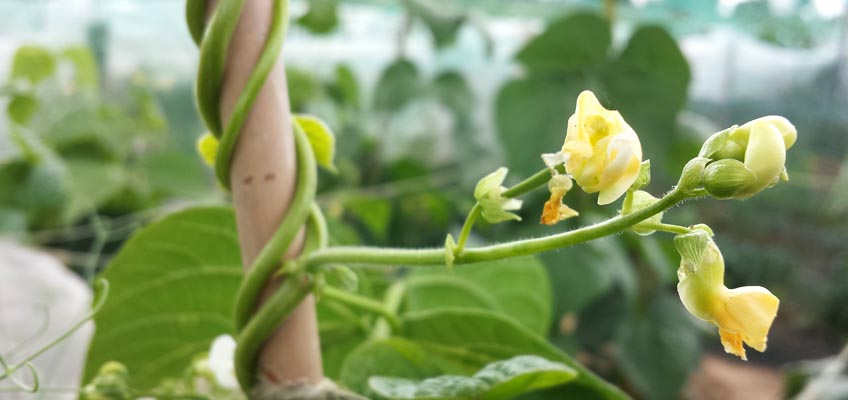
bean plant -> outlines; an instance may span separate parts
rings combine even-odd
[[[675,185],[656,195],[644,190],[651,180],[651,163],[644,155],[639,135],[618,111],[607,109],[591,90],[581,91],[563,132],[563,146],[536,155],[538,170],[508,186],[509,167],[492,165],[468,195],[473,203],[457,235],[446,233],[443,247],[413,248],[329,245],[327,221],[316,201],[319,167],[335,173],[334,154],[338,143],[329,126],[317,116],[295,115],[291,121],[297,157],[297,186],[291,205],[276,231],[243,277],[233,213],[229,207],[197,207],[174,213],[136,233],[101,276],[114,287],[108,299],[98,296],[97,333],[89,355],[83,399],[156,397],[165,398],[237,398],[263,396],[255,361],[263,343],[307,295],[316,294],[322,326],[336,325],[363,333],[344,338],[322,337],[326,374],[335,381],[323,396],[338,398],[424,399],[490,399],[531,398],[545,389],[541,398],[629,398],[626,393],[544,339],[547,326],[536,318],[533,310],[551,306],[533,301],[541,271],[530,256],[629,232],[643,236],[668,235],[680,257],[677,289],[681,302],[691,315],[716,327],[725,352],[746,360],[746,347],[765,352],[768,332],[778,312],[779,298],[761,286],[729,288],[724,284],[724,262],[711,228],[694,220],[688,227],[664,222],[664,214],[687,202],[702,199],[745,200],[787,179],[786,152],[795,144],[797,129],[783,116],[766,116],[713,133],[680,171],[662,171],[677,176]],[[220,188],[229,189],[232,155],[245,121],[262,86],[280,56],[288,21],[288,0],[274,0],[272,21],[262,54],[226,123],[219,109],[227,50],[245,0],[221,0],[207,23],[205,0],[187,1],[188,29],[201,50],[197,81],[197,106],[208,131],[198,141],[198,153],[213,168]],[[597,195],[597,205],[620,204],[618,212],[594,223],[542,236],[481,245],[469,241],[479,222],[507,225],[522,218],[516,211],[529,208],[521,199],[535,191],[545,191],[546,202],[533,210],[542,224],[559,228],[561,222],[594,210],[576,206],[567,195],[579,191]],[[305,245],[297,258],[280,261],[305,225]],[[265,283],[284,275],[281,286],[255,310]],[[27,364],[3,364],[2,381]],[[282,398],[302,398],[280,389]]]

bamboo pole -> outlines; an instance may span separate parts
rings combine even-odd
[[[258,96],[242,130],[234,150],[231,166],[231,185],[243,262],[246,267],[251,264],[279,225],[289,208],[296,184],[296,158],[284,64],[281,57],[274,67]],[[258,371],[263,381],[279,385],[315,385],[322,381],[323,373],[314,296],[309,295],[294,311],[265,344],[259,355]],[[271,21],[272,0],[247,0],[244,6],[227,54],[220,106],[225,126],[246,82],[263,49]],[[299,253],[303,240],[302,233],[283,258],[291,258]],[[268,284],[262,297],[263,301],[280,283]],[[218,1],[211,0],[207,12],[208,19]]]

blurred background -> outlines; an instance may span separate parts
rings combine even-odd
[[[848,376],[821,372],[834,364],[848,336],[848,3],[844,0],[634,0],[630,1],[548,0],[292,0],[292,22],[284,51],[293,110],[325,119],[337,136],[337,176],[322,172],[319,195],[335,244],[442,246],[446,232],[457,232],[472,204],[475,181],[498,166],[508,166],[513,183],[543,168],[539,154],[560,149],[578,92],[592,89],[606,106],[620,110],[640,136],[654,176],[648,190],[658,195],[667,190],[710,133],[765,115],[780,114],[794,122],[800,135],[786,162],[791,180],[744,202],[705,200],[666,213],[666,222],[711,225],[727,262],[727,286],[762,285],[778,295],[782,304],[765,353],[750,352],[748,363],[724,355],[713,327],[694,321],[684,310],[674,290],[678,258],[669,235],[642,237],[629,234],[541,256],[552,282],[554,317],[549,339],[639,398],[746,399],[794,397],[813,378],[825,376],[816,398],[848,399]],[[195,109],[193,90],[198,54],[184,22],[184,1],[173,0],[0,0],[0,250],[1,289],[23,286],[51,293],[91,280],[133,231],[171,210],[195,203],[222,203],[227,199],[195,152],[193,143],[204,130]],[[551,228],[536,223],[547,193],[532,194],[524,201],[523,222],[482,226],[472,242],[483,243],[554,233],[615,214],[615,205],[598,209],[593,197],[573,191],[567,200],[582,216]],[[33,300],[32,309],[0,315],[0,352],[7,352],[41,327],[20,328],[34,310],[63,300],[56,294]],[[53,268],[58,280],[48,285],[13,269],[22,245],[48,252],[68,267]],[[90,296],[78,295],[84,309]]]

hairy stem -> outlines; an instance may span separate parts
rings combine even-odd
[[[468,249],[456,256],[454,264],[465,264],[535,254],[576,244],[618,233],[689,198],[690,197],[675,189],[650,206],[624,216],[618,216],[599,223],[570,231],[553,235]],[[312,268],[323,264],[342,262],[349,264],[410,265],[444,265],[445,253],[444,248],[422,249],[395,249],[372,247],[335,247],[316,251],[304,257],[301,261],[303,267]]]

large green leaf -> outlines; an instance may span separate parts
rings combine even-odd
[[[674,38],[663,28],[656,26],[645,26],[639,28],[633,35],[618,59],[613,62],[603,80],[608,90],[607,98],[611,101],[611,108],[618,109],[639,135],[645,156],[659,161],[657,170],[662,171],[665,167],[663,160],[671,149],[676,129],[676,115],[685,105],[690,74],[689,66]]]
[[[498,93],[495,107],[497,132],[507,156],[507,164],[514,173],[522,175],[531,175],[544,166],[541,160],[541,154],[555,152],[561,149],[566,134],[567,120],[573,111],[576,97],[584,88],[579,80],[562,77],[538,76],[531,75],[527,78],[508,82]]]
[[[342,366],[339,378],[340,383],[360,394],[368,394],[368,380],[371,376],[380,375],[388,375],[401,378],[420,379],[439,375],[445,372],[444,366],[440,364],[439,359],[414,342],[398,338],[389,339],[364,343],[350,353]]]
[[[555,253],[549,253],[544,255],[549,275],[553,285],[556,289],[553,296],[557,316],[579,311],[611,289],[615,284],[619,284],[626,289],[628,294],[632,294],[635,289],[636,281],[633,271],[633,266],[626,253],[618,240],[610,239],[596,240],[581,246],[570,247]]]
[[[551,320],[551,285],[543,264],[535,257],[524,257],[507,260],[481,263],[458,267],[451,271],[444,269],[421,270],[413,275],[408,282],[407,310],[412,311],[421,311],[434,308],[451,307],[476,308],[501,312],[517,321],[538,335],[547,335]]]
[[[510,359],[489,364],[471,377],[446,375],[419,381],[398,378],[372,377],[369,381],[369,386],[381,396],[395,400],[405,400],[409,399],[424,400],[474,399],[491,400],[506,400],[523,393],[564,384],[575,378],[577,374],[574,370],[560,363],[552,362],[536,356],[518,356]]]
[[[604,382],[573,359],[550,344],[541,336],[537,335],[508,317],[491,311],[464,309],[438,309],[438,310],[410,313],[403,316],[401,335],[427,347],[431,354],[451,357],[469,367],[474,366],[480,367],[486,363],[520,355],[534,355],[563,363],[580,373],[574,383],[578,385],[588,387],[593,395],[585,398],[600,398],[613,399],[625,397],[618,389]]]
[[[605,61],[607,51],[611,43],[611,35],[609,23],[598,15],[586,13],[577,13],[550,23],[544,32],[532,40],[516,55],[516,59],[533,72],[569,72],[577,70],[583,70]]]
[[[645,313],[632,315],[620,332],[617,341],[619,352],[619,363],[625,374],[646,398],[661,400],[679,398],[681,389],[691,371],[697,366],[700,354],[699,333],[691,318],[677,299],[666,295],[660,295],[651,300]]]
[[[84,380],[90,380],[105,361],[115,360],[127,365],[139,390],[156,386],[162,378],[177,376],[183,372],[194,355],[207,350],[212,340],[219,334],[233,334],[232,309],[242,274],[240,254],[235,228],[234,215],[229,208],[192,208],[173,214],[135,233],[101,275],[110,282],[112,293],[95,319],[97,330],[90,346]]]

